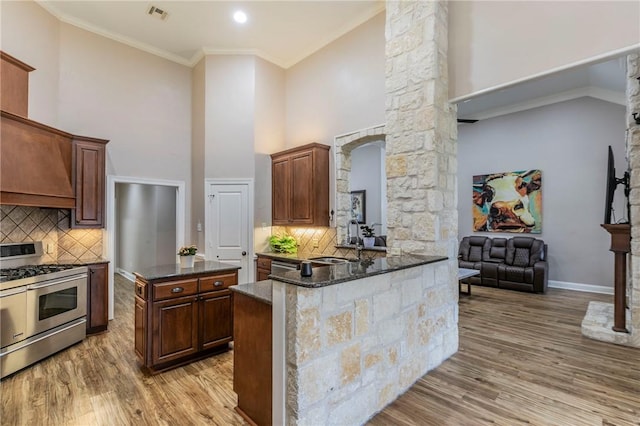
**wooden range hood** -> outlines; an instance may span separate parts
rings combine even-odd
[[[0,168],[0,204],[71,209],[76,205],[75,193],[72,178],[72,142],[75,136],[5,111],[1,111]]]

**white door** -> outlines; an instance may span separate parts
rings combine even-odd
[[[252,236],[249,231],[253,215],[249,196],[251,187],[250,182],[228,182],[210,181],[207,185],[207,209],[205,224],[205,232],[207,243],[206,256],[208,260],[214,260],[240,266],[239,275],[239,283],[245,283],[253,279],[249,259],[253,258],[252,247]]]

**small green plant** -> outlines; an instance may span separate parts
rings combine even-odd
[[[195,245],[191,245],[189,246],[185,246],[181,247],[177,253],[178,255],[183,256],[190,256],[195,255],[198,249]]]
[[[269,240],[269,244],[273,251],[281,253],[297,253],[297,242],[294,237],[287,235],[272,235]]]
[[[365,225],[360,226],[360,230],[361,229],[363,233],[363,237],[374,237],[375,235],[374,227],[373,223],[371,226]]]

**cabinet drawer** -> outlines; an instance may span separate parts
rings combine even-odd
[[[271,259],[267,258],[258,257],[257,262],[257,268],[259,268],[269,270],[271,269]]]
[[[220,290],[228,287],[237,284],[237,273],[230,273],[228,274],[222,274],[214,276],[208,277],[200,278],[200,292]]]
[[[154,284],[153,291],[153,296],[154,300],[158,300],[193,295],[198,292],[198,279],[190,279],[188,280],[175,281],[157,284]]]
[[[140,281],[136,281],[135,284],[135,295],[142,299],[142,300],[146,300],[146,283]]]

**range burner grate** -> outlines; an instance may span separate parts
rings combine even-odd
[[[3,281],[7,281],[20,279],[62,271],[76,267],[75,265],[61,264],[46,264],[42,265],[29,265],[13,268],[0,269],[0,276]]]

